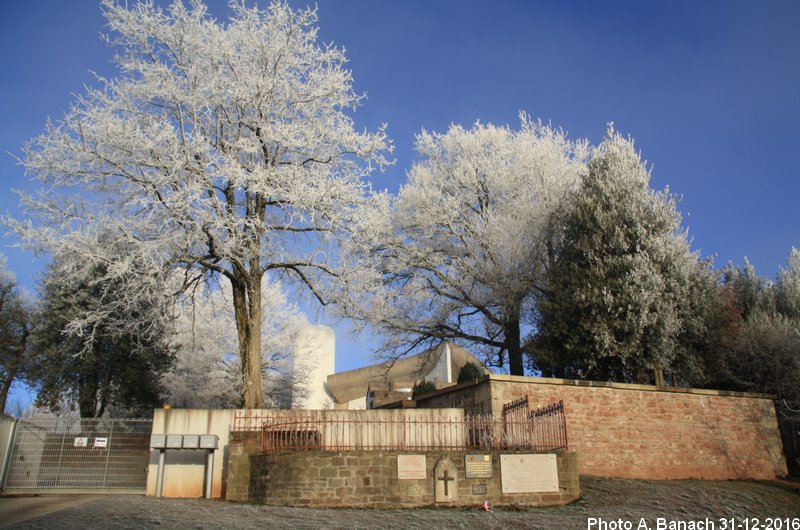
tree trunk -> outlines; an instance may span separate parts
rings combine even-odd
[[[506,347],[508,351],[510,375],[524,375],[523,351],[521,341],[520,332],[520,310],[518,306],[506,312],[506,318],[503,324],[503,328]]]
[[[7,401],[8,394],[17,372],[17,363],[10,363],[10,366],[8,368],[8,373],[7,377],[3,380],[0,386],[0,413],[4,413]]]
[[[18,349],[10,351],[14,357],[8,361],[7,368],[8,372],[7,376],[2,382],[0,386],[0,414],[4,413],[7,402],[7,398],[11,387],[18,373],[23,366],[23,359],[27,346],[27,342],[29,335],[29,323],[23,324],[23,332],[19,342]]]
[[[81,418],[95,418],[97,412],[98,386],[96,374],[92,373],[83,377],[79,382],[78,395],[79,414]]]
[[[654,374],[655,386],[662,387],[666,386],[665,384],[664,371],[660,363],[656,363],[654,370]]]
[[[236,324],[239,341],[239,351],[242,369],[242,407],[248,409],[258,409],[264,406],[261,378],[261,326],[262,322],[261,293],[262,275],[251,275],[240,280],[232,280],[233,301]]]

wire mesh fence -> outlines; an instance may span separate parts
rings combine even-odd
[[[137,490],[145,488],[147,468],[149,459],[149,440],[152,427],[152,419],[140,419],[28,418],[18,420],[7,476],[3,488],[8,489],[114,489]]]

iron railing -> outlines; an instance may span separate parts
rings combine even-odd
[[[505,429],[513,439],[547,440],[548,444],[566,449],[568,444],[565,413],[563,400],[533,410],[529,410],[529,396],[524,397],[503,405],[502,415]]]
[[[501,419],[490,415],[467,415],[444,412],[438,415],[420,410],[415,414],[375,414],[317,411],[308,412],[294,411],[281,414],[277,411],[263,412],[239,411],[234,416],[234,431],[261,431],[262,452],[309,450],[339,451],[362,450],[410,450],[414,451],[484,449],[514,449],[541,452],[563,451],[567,449],[566,426],[563,401],[516,417],[505,415]]]

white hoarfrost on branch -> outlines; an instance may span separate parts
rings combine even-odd
[[[110,30],[109,43],[117,48],[118,77],[97,79],[98,88],[87,88],[60,123],[48,123],[45,132],[26,147],[21,163],[41,184],[41,192],[21,195],[29,220],[5,222],[34,247],[58,256],[75,255],[81,260],[104,263],[108,275],[125,279],[129,296],[136,296],[138,282],[148,281],[143,274],[130,274],[131,268],[152,270],[183,269],[221,278],[230,284],[242,373],[242,403],[247,408],[261,407],[262,281],[295,280],[326,303],[325,278],[338,271],[336,237],[349,226],[359,207],[371,194],[364,177],[387,164],[385,153],[392,150],[383,127],[374,133],[356,131],[349,114],[364,97],[355,92],[343,49],[317,43],[316,11],[292,9],[284,3],[272,3],[265,11],[232,1],[230,18],[223,24],[213,20],[199,0],[186,7],[177,0],[165,12],[148,1],[131,7],[107,0],[101,4]],[[100,230],[117,238],[109,245],[99,241]],[[124,246],[127,256],[120,260],[110,249]]]
[[[175,366],[162,379],[166,391],[165,402],[172,406],[192,408],[229,408],[238,406],[241,398],[241,371],[230,289],[226,283],[212,289],[202,285],[179,300],[175,325],[176,330],[171,342],[176,358]],[[265,282],[262,287],[262,344],[261,369],[263,377],[262,394],[268,407],[289,407],[291,396],[301,394],[305,390],[306,374],[298,374],[294,357],[297,338],[307,323],[305,316],[294,306],[288,303],[278,284]]]
[[[415,143],[421,160],[413,166],[396,200],[386,196],[374,203],[375,210],[362,219],[363,227],[356,231],[360,237],[349,242],[348,252],[357,258],[351,266],[360,285],[350,284],[354,302],[344,308],[347,314],[373,326],[389,339],[385,349],[392,355],[403,354],[430,340],[455,339],[484,351],[488,364],[509,369],[512,374],[522,374],[521,319],[540,290],[551,250],[551,215],[560,208],[580,179],[589,152],[588,143],[569,141],[563,132],[533,121],[523,114],[520,130],[477,123],[470,131],[454,125],[444,134],[422,132]]]

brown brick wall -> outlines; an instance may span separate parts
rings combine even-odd
[[[687,389],[658,389],[652,386],[578,382],[566,380],[493,375],[476,386],[475,395],[491,394],[491,412],[500,415],[503,404],[528,395],[531,409],[563,399],[565,406],[570,450],[578,453],[580,474],[643,479],[772,479],[785,475],[787,471],[773,402],[769,396]],[[423,406],[438,406],[435,402],[448,399],[445,393],[423,402]],[[453,398],[469,399],[467,389],[461,389]]]
[[[487,500],[495,505],[552,505],[568,503],[580,497],[577,460],[574,452],[557,455],[560,493],[502,494],[499,452],[493,451],[493,477],[489,479],[465,479],[465,452],[439,452],[353,451],[343,452],[303,451],[273,454],[259,454],[253,446],[233,442],[231,446],[227,487],[227,500],[243,502],[253,501],[273,505],[313,506],[320,507],[362,507],[387,508],[428,506],[434,504],[434,468],[441,455],[446,454],[456,466],[458,478],[456,505],[477,506]],[[397,470],[397,454],[425,454],[428,478],[417,480],[399,480]],[[486,484],[486,493],[473,494],[475,484]]]

